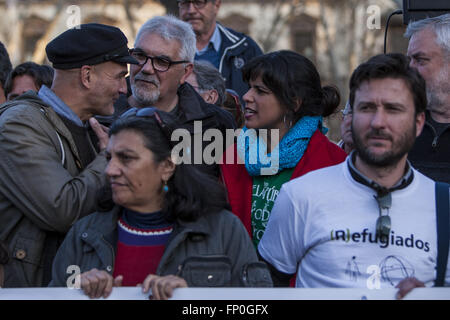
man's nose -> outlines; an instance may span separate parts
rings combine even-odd
[[[128,91],[126,78],[123,78],[121,81],[119,91],[120,94],[127,94],[127,90]]]
[[[187,3],[186,12],[191,13],[195,12],[196,10],[196,9],[193,2],[189,2]]]
[[[141,71],[143,71],[145,73],[150,74],[154,74],[155,72],[155,70],[153,66],[153,62],[151,58],[148,58],[145,64],[143,66],[142,64]]]
[[[373,118],[372,119],[371,124],[373,128],[384,128],[386,125],[387,115],[385,111],[380,108],[378,108],[376,112],[373,114]]]

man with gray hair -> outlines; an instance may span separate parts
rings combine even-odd
[[[439,16],[425,19],[410,23],[404,36],[409,38],[408,55],[411,60],[410,65],[418,70],[426,82],[428,102],[425,125],[421,135],[417,138],[414,146],[409,155],[409,159],[415,168],[424,174],[435,180],[450,183],[450,13]]]
[[[199,60],[194,62],[194,66],[193,71],[189,77],[187,78],[187,82],[193,86],[194,88],[206,102],[222,107],[226,97],[225,81],[221,74],[212,64],[207,61],[203,60]]]
[[[188,130],[192,138],[194,137],[194,121],[201,121],[203,132],[211,128],[219,129],[225,138],[225,129],[234,129],[236,125],[232,115],[228,112],[215,105],[206,103],[202,98],[186,80],[192,72],[195,53],[195,35],[190,24],[184,22],[172,15],[154,17],[146,22],[139,30],[136,39],[134,48],[130,50],[131,54],[140,64],[130,67],[130,81],[132,94],[127,99],[128,106],[138,108],[153,106],[174,116],[181,127]],[[202,163],[198,167],[208,174],[219,175],[218,165],[206,165]],[[195,145],[190,150],[196,150]],[[191,139],[194,144],[196,139]],[[121,107],[116,105],[116,109]]]

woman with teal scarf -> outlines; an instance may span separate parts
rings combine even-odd
[[[345,152],[336,145],[328,140],[325,134],[327,130],[322,124],[322,118],[332,114],[339,105],[340,97],[336,88],[327,86],[322,88],[319,74],[312,62],[303,56],[291,51],[277,51],[254,58],[243,67],[243,76],[250,88],[243,98],[245,102],[245,125],[235,144],[226,150],[221,167],[223,180],[227,188],[228,197],[233,213],[240,218],[250,235],[256,248],[264,232],[274,203],[283,183],[314,170],[343,162],[346,156]]]

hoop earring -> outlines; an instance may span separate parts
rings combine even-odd
[[[291,119],[288,126],[286,123],[286,115],[285,113],[283,120],[284,123],[287,129],[290,129],[292,126],[292,121]]]

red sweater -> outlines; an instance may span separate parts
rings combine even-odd
[[[238,216],[246,228],[252,239],[251,220],[251,211],[252,191],[253,183],[252,178],[247,172],[244,164],[237,164],[237,154],[236,143],[227,149],[223,155],[225,160],[227,153],[231,152],[234,147],[234,159],[233,164],[226,164],[224,160],[224,164],[220,165],[222,174],[222,178],[227,189],[228,199],[233,213]],[[311,138],[307,148],[301,159],[294,169],[291,180],[301,176],[311,171],[338,164],[344,161],[347,155],[343,150],[335,144],[329,141],[328,138],[319,131],[316,131]]]

